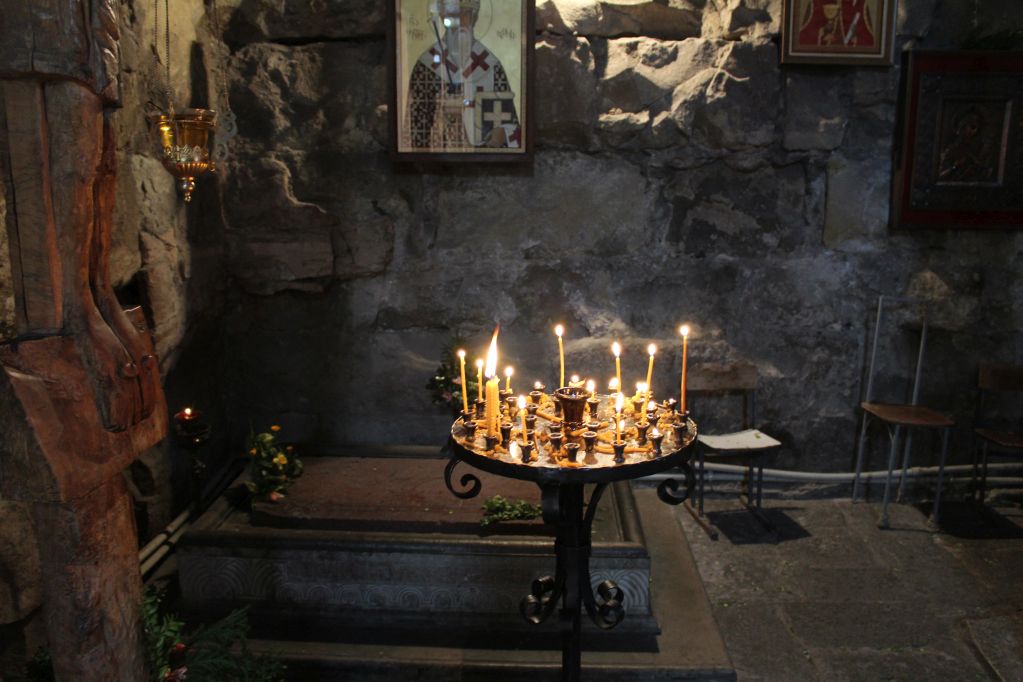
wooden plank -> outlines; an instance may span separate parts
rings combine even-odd
[[[4,81],[3,87],[7,150],[5,174],[11,187],[8,206],[8,223],[12,236],[12,266],[17,307],[18,334],[53,333],[61,329],[63,316],[62,279],[50,187],[48,134],[42,85],[32,80]]]

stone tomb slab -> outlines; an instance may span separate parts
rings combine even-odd
[[[536,577],[555,572],[552,531],[539,520],[480,526],[482,501],[493,495],[539,503],[539,490],[534,484],[488,475],[460,465],[452,478],[471,471],[482,479],[482,491],[476,499],[457,500],[443,483],[444,460],[402,458],[306,457],[306,472],[281,503],[247,505],[240,482],[201,516],[183,536],[177,550],[184,609],[194,617],[213,617],[243,605],[250,606],[254,636],[319,641],[428,643],[461,646],[479,645],[559,647],[554,616],[544,627],[531,626],[519,616],[519,603]],[[587,621],[589,646],[650,649],[660,629],[650,604],[650,559],[631,487],[617,483],[604,494],[594,523],[591,568],[593,584],[611,578],[626,591],[627,619],[611,633],[601,633]]]

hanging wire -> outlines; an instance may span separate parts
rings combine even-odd
[[[166,114],[172,117],[174,111],[171,84],[171,68],[170,63],[171,59],[170,42],[169,9],[169,0],[164,0],[164,22],[165,26],[164,37],[165,59],[161,60],[159,34],[160,0],[154,0],[153,8],[153,47],[158,67],[163,62],[164,68],[164,81],[163,86],[166,103]]]
[[[227,60],[225,55],[230,53],[229,48],[223,38],[219,20],[219,13],[216,0],[209,0],[211,16],[210,22],[212,35],[212,44],[216,44],[216,66],[219,71],[219,93],[217,93],[218,125],[215,136],[214,159],[219,162],[224,160],[228,153],[228,142],[237,132],[236,118],[230,108],[227,78]]]

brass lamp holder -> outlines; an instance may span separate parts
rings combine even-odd
[[[185,202],[190,202],[195,186],[195,178],[206,173],[215,171],[215,163],[211,160],[208,145],[210,132],[214,129],[216,121],[216,112],[206,109],[188,109],[173,115],[162,113],[152,114],[151,119],[155,124],[162,152],[161,160],[165,168],[177,179]]]

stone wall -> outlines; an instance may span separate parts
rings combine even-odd
[[[900,69],[778,65],[779,0],[673,0],[669,3],[560,1],[537,4],[536,155],[532,168],[520,170],[483,166],[396,173],[387,155],[384,15],[379,3],[330,3],[322,12],[263,2],[241,1],[228,24],[231,106],[240,115],[230,174],[224,185],[230,291],[224,327],[230,353],[225,393],[237,431],[282,418],[296,437],[332,442],[441,444],[449,417],[432,405],[424,387],[454,331],[472,338],[471,353],[481,352],[496,321],[501,323],[504,359],[518,367],[518,385],[540,378],[553,385],[557,359],[553,324],[566,323],[569,371],[605,379],[612,374],[611,340],[622,339],[627,380],[639,379],[650,340],[664,349],[655,369],[654,390],[678,392],[678,323],[692,324],[691,363],[752,362],[760,369],[759,418],[787,445],[777,464],[811,470],[849,470],[852,458],[868,324],[879,294],[922,293],[940,300],[940,319],[932,332],[923,400],[962,416],[972,413],[970,389],[978,359],[1021,359],[1020,235],[943,230],[905,235],[888,229],[888,199]],[[1023,25],[1023,11],[937,1],[911,0],[900,5],[897,49],[947,47]],[[910,331],[893,324],[879,395],[905,398],[913,340]],[[700,415],[711,426],[713,409]]]

